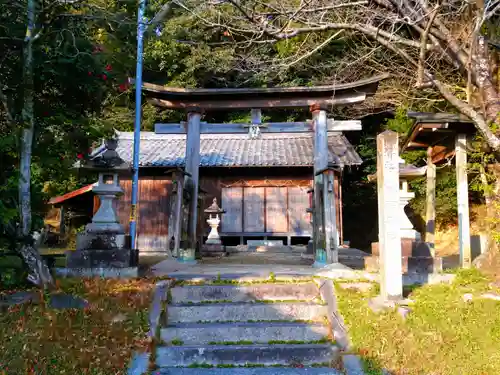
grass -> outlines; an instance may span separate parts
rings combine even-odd
[[[385,369],[396,375],[430,374],[437,375],[476,374],[484,375],[500,373],[500,302],[478,298],[483,292],[496,292],[490,288],[490,280],[476,270],[460,270],[452,284],[429,285],[408,290],[409,298],[414,301],[411,314],[404,321],[394,309],[377,314],[371,311],[367,305],[368,299],[376,294],[376,290],[364,293],[357,291],[337,288],[340,311],[344,318],[354,348],[363,358],[367,372],[372,375],[381,374],[381,368]],[[466,292],[475,295],[471,302],[464,301],[463,296]],[[495,291],[500,294],[500,290]]]
[[[47,375],[66,374],[112,375],[125,373],[133,350],[145,350],[151,344],[148,335],[148,312],[155,280],[150,279],[132,280],[116,280],[90,279],[74,280],[61,280],[60,291],[81,296],[89,302],[89,306],[82,310],[73,309],[59,310],[50,309],[47,304],[16,306],[0,313],[0,375],[42,374]],[[113,318],[122,313],[126,320],[113,322]]]

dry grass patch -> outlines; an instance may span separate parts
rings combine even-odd
[[[120,280],[90,279],[71,280],[62,280],[59,288],[61,292],[80,296],[88,301],[89,305],[84,309],[57,310],[49,308],[48,303],[49,295],[44,296],[42,304],[11,307],[8,311],[0,313],[0,375],[42,374],[44,375],[69,374],[112,375],[125,373],[133,351],[147,348],[150,342],[148,335],[148,312],[155,283],[154,279]]]

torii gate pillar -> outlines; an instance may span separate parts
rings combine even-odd
[[[314,136],[314,178],[313,203],[314,207],[313,212],[313,247],[315,255],[315,262],[313,266],[318,268],[326,266],[327,264],[338,263],[339,232],[337,226],[337,218],[334,183],[334,171],[329,167],[328,156],[327,116],[325,110],[321,110],[319,106],[313,104],[311,111],[313,116]]]

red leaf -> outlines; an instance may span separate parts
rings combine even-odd
[[[78,159],[83,159],[83,157],[84,157],[82,153],[78,153],[77,156]]]
[[[112,71],[112,67],[109,63],[108,65],[106,65],[105,69],[107,69],[105,70],[109,72]]]
[[[103,80],[107,80],[107,78],[108,78],[106,74],[103,74],[102,77]]]

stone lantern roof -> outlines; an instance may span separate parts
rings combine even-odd
[[[217,203],[217,198],[215,198],[214,197],[213,202],[208,208],[204,210],[205,213],[212,214],[222,214],[226,212],[226,211],[220,208]]]

